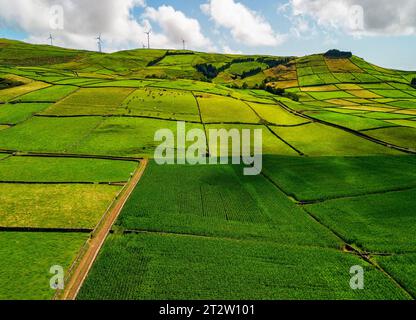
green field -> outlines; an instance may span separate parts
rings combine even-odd
[[[0,200],[2,204],[0,210],[0,226],[10,228],[42,228],[93,229],[99,221],[112,201],[120,190],[119,187],[100,185],[44,185],[22,184],[0,184]]]
[[[9,124],[17,124],[26,120],[30,119],[33,115],[43,111],[51,105],[47,103],[21,103],[19,104],[7,104],[0,107],[0,123]]]
[[[196,52],[187,50],[156,50],[142,49],[108,53],[73,50],[0,39],[0,299],[51,299],[54,293],[49,287],[49,267],[58,264],[68,269],[89,237],[95,239],[94,229],[134,174],[141,158],[149,159],[149,165],[125,205],[78,295],[78,300],[129,299],[230,299],[308,299],[375,300],[416,299],[415,261],[416,137],[416,89],[410,85],[416,73],[382,68],[357,57],[341,58],[318,54],[303,57],[251,56]],[[235,135],[251,129],[250,154],[254,153],[253,129],[262,133],[262,173],[256,176],[243,176],[243,164],[189,165],[157,165],[153,158],[162,141],[155,141],[155,133],[168,129],[178,138],[178,121],[184,122],[187,130],[198,129],[205,133],[207,146],[202,148],[203,155],[214,156],[227,148],[230,139],[215,143],[211,128]],[[353,291],[349,285],[351,267],[357,265],[365,269],[365,290]],[[239,150],[230,148],[222,160],[237,161]],[[168,150],[184,156],[176,144]],[[189,148],[195,142],[188,138],[185,144]]]
[[[339,156],[344,155],[348,156],[365,155],[392,154],[397,154],[399,153],[379,145],[355,136],[353,134],[345,132],[339,129],[333,128],[321,124],[313,123],[291,128],[273,127],[272,130],[285,141],[289,143],[308,156]]]
[[[134,116],[152,117],[156,118],[195,121],[200,122],[200,117],[196,99],[191,92],[186,92],[162,89],[139,89],[132,94],[123,104],[124,114]]]
[[[51,267],[57,265],[61,266],[66,270],[69,268],[77,253],[88,237],[86,234],[72,233],[30,233],[8,232],[0,232],[0,265],[1,269],[0,278],[2,285],[0,288],[0,300],[50,300],[56,292],[50,288],[50,280],[53,274],[49,273]]]
[[[226,97],[203,94],[197,96],[201,110],[202,120],[206,123],[244,123],[257,124],[260,120],[249,106],[243,102],[238,100]]]
[[[1,148],[22,151],[66,152],[73,149],[84,140],[90,131],[97,127],[104,119],[97,117],[71,118],[44,118],[36,117],[28,120],[0,133],[0,142]]]
[[[62,85],[56,85],[58,86],[53,86],[30,93],[24,95],[17,98],[16,97],[16,101],[21,102],[56,102],[64,98],[78,89],[77,87],[74,87]]]
[[[26,94],[33,91],[39,90],[41,89],[49,86],[48,84],[40,82],[30,82],[30,83],[15,87],[7,89],[4,89],[0,91],[0,103],[4,103]]]
[[[127,181],[135,170],[137,166],[136,162],[106,160],[96,159],[55,158],[47,157],[18,157],[9,157],[0,162],[0,181],[7,182],[33,182],[80,183],[84,182],[99,183],[121,182]]]
[[[287,244],[320,245],[328,247],[340,247],[339,241],[325,229],[324,230],[288,199],[268,181],[261,176],[249,177],[242,177],[242,167],[222,166],[159,166],[155,164],[151,164],[142,181],[126,205],[117,223],[122,229],[185,234],[193,234],[203,236],[214,236],[239,239],[265,239]],[[159,193],[164,194],[164,202],[158,201]],[[178,197],[179,192],[182,196]]]
[[[349,242],[371,252],[393,253],[414,252],[416,248],[416,244],[412,241],[416,230],[415,219],[413,212],[413,206],[416,193],[415,188],[407,191],[397,191],[393,192],[362,196],[353,198],[339,199],[332,200],[322,203],[315,204],[305,207],[310,212],[324,224],[329,226]]]
[[[172,299],[240,299],[247,300],[279,299],[409,299],[406,295],[373,267],[361,261],[357,257],[331,249],[289,246],[282,246],[271,242],[241,241],[215,238],[207,239],[187,236],[154,234],[138,234],[140,235],[113,236],[109,238],[77,299],[111,300],[116,299],[125,300]],[[357,264],[363,264],[367,275],[366,290],[359,292],[349,289],[349,267]]]
[[[322,200],[340,197],[350,197],[374,193],[381,193],[406,188],[416,187],[416,173],[413,169],[416,164],[416,157],[408,156],[395,157],[387,156],[355,157],[318,157],[302,158],[269,156],[264,158],[263,173],[287,193],[299,200],[305,201]]]

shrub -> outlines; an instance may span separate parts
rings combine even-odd
[[[330,50],[323,55],[327,58],[340,59],[347,59],[352,58],[352,53],[350,52],[346,52],[335,49],[331,50]]]
[[[9,79],[0,78],[0,89],[10,88],[18,86],[23,85],[23,83]]]
[[[411,82],[411,86],[415,87],[416,89],[416,78],[413,78]]]

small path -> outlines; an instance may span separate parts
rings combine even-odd
[[[78,264],[65,288],[64,292],[60,295],[56,297],[56,299],[65,300],[75,300],[81,287],[83,284],[105,241],[121,211],[138,183],[142,177],[145,170],[148,164],[148,160],[144,158],[141,162],[139,167],[132,178],[127,185],[125,190],[123,191],[118,200],[108,213],[104,220],[102,220],[101,224],[98,228],[96,234],[89,240],[88,247],[85,253]]]

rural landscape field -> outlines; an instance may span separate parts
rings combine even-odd
[[[53,299],[104,300],[240,300],[414,300],[416,296],[416,73],[382,68],[350,53],[335,50],[302,57],[218,54],[181,50],[161,50],[141,49],[108,53],[74,50],[0,39],[0,300]],[[209,165],[159,165],[154,158],[156,148],[155,133],[162,128],[176,130],[178,121],[185,122],[187,129],[261,129],[263,134],[263,162],[261,175],[244,176],[242,165],[225,164]],[[351,270],[355,265],[364,269],[365,286],[361,291],[350,288]],[[55,291],[50,285],[52,266],[60,266],[64,269],[65,287]],[[206,155],[215,154],[207,133]]]

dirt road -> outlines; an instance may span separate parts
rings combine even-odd
[[[69,281],[65,286],[65,290],[56,298],[62,300],[76,300],[77,295],[101,249],[112,227],[132,192],[141,178],[148,164],[148,159],[143,159],[140,164],[134,175],[123,192],[121,194],[118,200],[110,210],[105,218],[102,222],[93,238],[89,240],[89,245],[87,250],[81,259],[73,273]]]

